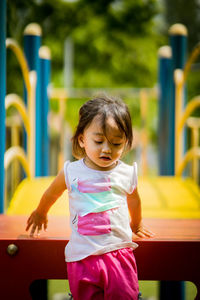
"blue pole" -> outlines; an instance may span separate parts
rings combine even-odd
[[[35,132],[35,176],[41,176],[42,174],[42,139],[42,135],[41,112],[41,97],[40,88],[41,82],[40,67],[39,50],[41,43],[41,29],[39,25],[34,23],[31,23],[25,28],[24,33],[24,49],[26,58],[29,66],[29,70],[35,70],[37,75],[36,94],[36,101],[35,105],[36,109],[35,113],[36,117]]]
[[[170,125],[169,130],[169,140],[170,142],[168,146],[168,151],[170,159],[169,162],[169,167],[167,176],[168,175],[174,175],[175,173],[175,94],[174,73],[175,69],[180,68],[178,69],[183,69],[186,61],[187,39],[187,30],[185,26],[181,24],[174,24],[174,25],[170,27],[169,32],[170,38],[169,38],[172,51],[172,57],[171,74],[170,79],[171,77],[171,85],[172,93],[169,104]]]
[[[5,104],[6,82],[6,48],[5,44],[6,34],[6,0],[1,0],[0,3],[0,131],[1,135],[0,144],[0,213],[4,213],[4,162],[5,142]]]
[[[181,24],[175,24],[169,28],[170,41],[170,45],[172,50],[172,57],[170,65],[169,74],[169,83],[167,82],[169,90],[169,93],[167,109],[167,119],[168,133],[166,147],[166,168],[163,175],[175,175],[175,113],[175,95],[174,72],[176,68],[183,69],[185,64],[186,59],[187,39],[187,30],[185,26]],[[162,300],[167,300],[169,299],[174,300],[178,299],[183,300],[185,299],[184,282],[162,281],[160,283],[159,298]]]
[[[42,172],[41,176],[45,176],[49,175],[49,144],[48,123],[48,115],[49,107],[48,90],[48,86],[50,82],[51,57],[49,48],[45,46],[42,46],[39,51],[40,62],[41,66],[41,100],[42,112],[41,110],[42,116],[41,125],[43,130],[42,131]]]
[[[24,49],[27,61],[29,66],[29,70],[35,70],[37,75],[36,91],[35,114],[35,122],[36,120],[35,129],[35,176],[37,177],[42,176],[42,129],[43,131],[42,124],[42,115],[41,92],[41,64],[39,56],[39,51],[41,44],[41,34],[42,36],[41,27],[35,23],[31,23],[25,28],[24,33]],[[42,294],[42,299],[47,299],[47,284],[46,280],[44,281],[39,280],[32,283],[31,288],[32,293],[39,299]]]
[[[170,124],[169,115],[169,101],[171,92],[170,87],[171,65],[171,48],[168,46],[164,46],[160,48],[158,53],[159,57],[159,75],[158,73],[159,79],[158,81],[159,85],[159,104],[158,127],[158,144],[159,154],[158,152],[159,158],[159,175],[165,175],[168,173],[169,155],[167,152],[167,148],[169,143],[169,122]]]

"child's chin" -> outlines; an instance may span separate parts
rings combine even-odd
[[[117,163],[110,161],[112,160],[107,160],[105,161],[101,161],[101,163],[97,164],[102,168],[111,168],[115,166],[116,164]]]

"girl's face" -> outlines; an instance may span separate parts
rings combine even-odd
[[[83,134],[80,134],[78,138],[79,144],[81,148],[84,148],[86,156],[85,157],[85,164],[89,167],[93,169],[100,170],[110,170],[115,167],[117,162],[121,156],[125,148],[126,142],[125,134],[120,131],[115,121],[112,117],[108,117],[106,121],[106,136],[104,135],[101,123],[100,117],[97,115],[92,121],[88,127],[84,130]]]

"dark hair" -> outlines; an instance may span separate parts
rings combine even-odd
[[[102,95],[86,102],[87,103],[83,104],[79,111],[79,122],[74,135],[72,138],[72,152],[75,158],[82,158],[85,154],[84,150],[80,146],[78,140],[79,135],[83,133],[86,128],[90,125],[95,116],[99,115],[101,118],[102,128],[106,136],[106,119],[110,116],[112,116],[118,126],[119,130],[125,134],[126,140],[126,150],[129,150],[131,148],[133,136],[132,130],[132,126],[131,117],[128,108],[125,103],[120,100],[115,98]]]

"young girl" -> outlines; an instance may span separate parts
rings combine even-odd
[[[138,299],[139,293],[137,271],[133,250],[138,246],[132,240],[132,234],[139,237],[151,237],[151,232],[144,228],[142,223],[141,206],[140,198],[137,189],[137,168],[136,163],[130,166],[122,162],[120,158],[124,152],[130,149],[132,144],[132,126],[130,114],[126,105],[122,102],[103,95],[87,102],[79,110],[79,123],[73,138],[73,155],[80,160],[73,162],[65,162],[64,167],[44,194],[37,208],[28,218],[26,231],[31,228],[30,235],[40,231],[42,227],[47,228],[47,212],[67,187],[69,196],[71,235],[70,240],[65,249],[65,259],[67,263],[68,278],[71,292],[74,300],[110,299],[127,300]]]

